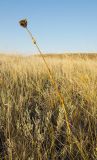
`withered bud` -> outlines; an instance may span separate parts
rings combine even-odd
[[[25,29],[27,26],[27,20],[25,19],[19,21],[20,26],[24,27]]]

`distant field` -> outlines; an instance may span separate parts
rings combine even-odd
[[[62,53],[58,54],[54,53],[56,54],[44,54],[45,57],[49,57],[58,58],[66,58],[67,57],[78,58],[76,57],[80,58],[78,57],[83,58],[91,58],[89,59],[94,58],[92,59],[96,58],[97,60],[97,53],[70,53],[60,54]],[[37,54],[34,56],[39,56],[41,55],[37,55]]]
[[[56,87],[55,86],[50,79],[47,69],[42,59],[39,55],[25,57],[21,56],[5,55],[1,54],[0,57],[0,158],[2,159],[17,160],[97,160],[97,54],[72,54],[44,55],[47,63],[51,71]],[[61,94],[63,102],[63,108],[60,98],[59,94]]]

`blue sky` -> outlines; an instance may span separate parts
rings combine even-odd
[[[23,18],[27,18],[28,20],[28,26],[31,31],[36,39],[39,45],[43,52],[53,53],[57,52],[62,53],[67,51],[78,52],[76,51],[87,52],[96,52],[97,50],[97,0],[1,0],[0,3],[0,52],[23,53],[28,54],[37,52],[35,46],[33,46],[29,37],[25,31],[25,29],[23,29],[19,26],[18,21]]]

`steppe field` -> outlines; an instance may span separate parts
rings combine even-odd
[[[51,72],[49,72],[41,56],[22,56],[8,55],[0,54],[0,159],[3,160],[97,160],[97,54],[78,54],[48,55],[44,55],[46,61]]]

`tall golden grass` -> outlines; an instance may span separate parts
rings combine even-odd
[[[45,55],[46,62],[47,62],[58,87],[58,91],[64,99],[64,104],[66,111],[70,128],[70,134],[67,132],[68,128],[66,122],[66,118],[64,112],[64,108],[62,108],[58,94],[51,82],[45,65],[40,56],[30,56],[26,57],[20,56],[8,56],[2,54],[0,57],[0,147],[0,151],[1,159],[38,160],[93,160],[97,159],[97,57],[92,55],[93,56],[85,55],[67,55],[49,56]]]

